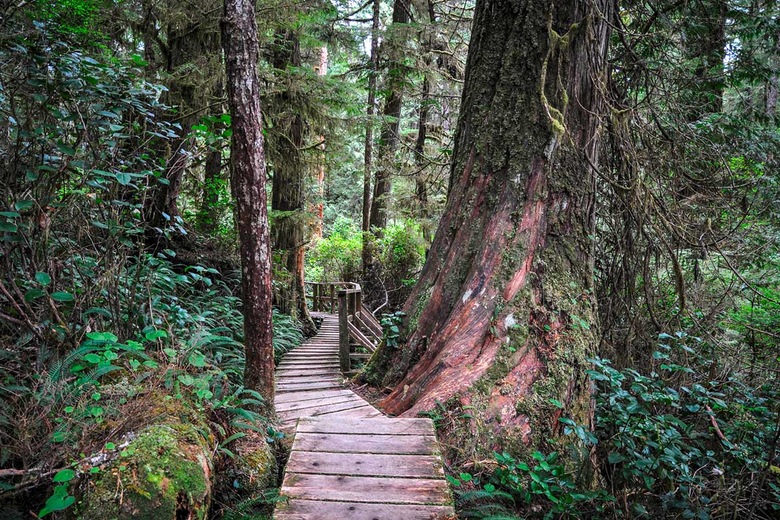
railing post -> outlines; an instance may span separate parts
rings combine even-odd
[[[321,296],[321,287],[319,283],[314,286],[314,308],[315,312],[320,312],[321,310],[321,304],[320,300]]]
[[[341,371],[345,373],[349,372],[350,368],[350,337],[348,323],[348,293],[344,290],[339,290],[338,294],[339,308],[339,358]]]
[[[361,319],[362,319],[362,291],[358,291],[356,294],[355,309],[354,315]]]
[[[335,285],[331,284],[330,285],[330,314],[334,314],[335,309],[336,305],[335,288]]]

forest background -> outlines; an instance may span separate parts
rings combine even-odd
[[[555,305],[511,315],[502,307],[493,308],[479,337],[512,337],[482,372],[446,398],[423,401],[443,446],[462,518],[561,517],[775,518],[780,507],[780,385],[780,284],[777,102],[780,86],[780,11],[775,1],[742,0],[584,2],[604,29],[604,59],[592,88],[599,98],[596,149],[575,161],[591,174],[586,240],[592,265],[592,286],[570,279],[544,297]],[[130,503],[177,509],[230,518],[267,515],[284,447],[256,389],[244,388],[244,338],[235,200],[230,181],[231,127],[220,24],[224,5],[210,0],[2,1],[0,28],[0,248],[0,500],[11,519],[38,515],[106,517],[108,486],[124,481]],[[443,249],[430,249],[448,204],[467,192],[451,173],[460,171],[456,131],[461,121],[487,120],[507,107],[481,103],[481,90],[466,91],[473,18],[481,36],[508,30],[483,10],[488,3],[438,0],[259,2],[256,6],[273,269],[273,345],[277,359],[315,329],[303,300],[303,280],[361,282],[369,305],[386,326],[384,348],[362,376],[387,401],[412,383],[423,397],[440,391],[413,377],[428,341],[415,336],[415,310],[424,305],[426,263]],[[508,390],[512,417],[529,417],[533,435],[492,427],[490,408],[482,402],[521,363],[523,336],[542,338],[549,347],[560,337],[586,339],[575,369],[557,372],[570,350],[544,356],[544,374],[519,397]],[[519,77],[515,92],[559,91],[546,104],[551,135],[566,136],[569,82],[559,69],[557,79],[539,87],[536,76]],[[562,53],[593,47],[572,24],[541,38]],[[588,407],[575,407],[558,388],[587,380]],[[477,221],[494,210],[491,187],[486,197],[462,197]],[[507,32],[505,41],[521,50],[534,42],[534,33]],[[532,128],[514,133],[507,147],[531,147]],[[497,2],[494,10],[522,4],[552,11],[550,2]],[[395,412],[411,410],[405,390]],[[175,483],[162,491],[163,476]]]

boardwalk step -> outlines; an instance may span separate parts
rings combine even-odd
[[[432,506],[377,504],[346,502],[328,502],[294,499],[278,506],[274,518],[278,520],[306,520],[310,519],[329,520],[430,520],[454,518],[452,507]]]
[[[320,314],[324,322],[317,335],[284,356],[277,370],[275,406],[282,430],[295,435],[281,490],[283,500],[277,505],[273,519],[280,520],[414,520],[455,519],[451,496],[444,473],[431,419],[387,418],[357,394],[343,387],[344,377],[339,370],[337,321],[333,315]],[[367,357],[365,353],[352,356]]]

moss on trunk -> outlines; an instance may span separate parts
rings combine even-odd
[[[445,428],[444,444],[454,445],[480,458],[497,448],[533,449],[554,443],[562,431],[559,419],[563,413],[583,423],[590,419],[590,390],[585,371],[587,358],[594,353],[598,327],[593,288],[594,166],[598,166],[598,118],[612,4],[609,0],[556,4],[543,0],[519,3],[506,1],[477,3],[467,66],[462,109],[456,135],[447,204],[418,285],[405,305],[407,340],[401,349],[383,348],[368,369],[370,379],[393,390],[381,404],[391,414],[413,415],[434,409],[450,417],[450,428]]]
[[[131,519],[167,520],[204,519],[209,509],[211,493],[212,462],[211,458],[213,439],[205,437],[194,425],[178,422],[147,426],[137,433],[119,458],[110,463],[82,485],[79,510],[79,515],[83,520]]]

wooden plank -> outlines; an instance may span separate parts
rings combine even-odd
[[[338,363],[327,362],[323,362],[295,361],[285,362],[283,361],[278,368],[283,369],[294,369],[298,370],[303,369],[307,369],[338,368]]]
[[[297,355],[291,356],[285,356],[284,361],[281,363],[288,362],[308,361],[317,362],[332,362],[334,359],[338,361],[338,357],[331,354],[312,354],[302,353]]]
[[[365,403],[363,400],[353,394],[354,395],[342,395],[330,397],[324,397],[317,399],[303,401],[282,403],[277,403],[275,407],[277,412],[305,409],[326,405],[358,401]]]
[[[319,389],[338,389],[342,388],[342,384],[335,382],[323,382],[319,383],[293,384],[284,383],[276,385],[276,390],[281,393],[286,392],[307,391]]]
[[[365,322],[367,326],[371,328],[374,333],[377,337],[381,337],[383,335],[383,331],[381,325],[367,307],[363,304],[361,311],[361,319]]]
[[[303,419],[299,425],[298,431],[304,433],[353,434],[415,435],[434,436],[434,425],[430,419],[416,418],[384,418],[380,420],[369,421],[361,420],[343,420],[335,421],[311,418]]]
[[[277,520],[451,520],[455,518],[453,508],[446,506],[395,504],[379,504],[348,502],[330,502],[306,500],[295,498],[278,505],[273,518]]]
[[[306,369],[296,370],[286,369],[284,370],[277,370],[276,373],[277,379],[282,378],[292,378],[300,376],[304,377],[314,375],[332,375],[339,376],[340,372],[336,369],[318,369],[310,370]]]
[[[326,381],[342,383],[344,381],[342,377],[334,375],[313,375],[311,376],[300,376],[292,378],[279,378],[276,380],[277,384],[283,384],[281,385],[292,384],[317,383]]]
[[[449,487],[445,480],[437,479],[416,479],[377,477],[363,477],[324,475],[300,474],[287,472],[280,494],[297,498],[314,500],[323,499],[339,501],[398,504],[431,504],[446,505],[450,503]]]
[[[361,327],[362,325],[362,329],[365,333],[365,336],[374,344],[378,344],[382,337],[382,334],[377,335],[373,329],[363,319],[362,313],[355,316],[355,321],[356,326]]]
[[[279,365],[280,367],[289,365],[290,366],[301,366],[314,365],[312,366],[321,365],[333,365],[334,362],[327,360],[304,360],[306,359],[298,360],[287,360],[283,359]],[[338,367],[338,362],[334,364]]]
[[[277,395],[275,398],[275,403],[278,404],[290,402],[296,402],[308,400],[319,399],[326,397],[333,397],[347,395],[354,395],[353,391],[341,388],[342,389],[330,390],[314,390],[307,392],[299,392],[288,394]]]
[[[376,349],[376,345],[375,345],[352,323],[348,321],[348,328],[350,336],[366,348],[372,351]]]
[[[286,471],[296,473],[326,474],[337,475],[366,476],[379,476],[417,478],[433,478],[444,479],[444,473],[438,457],[434,456],[337,453],[298,451],[293,451],[286,466]]]
[[[293,417],[307,417],[346,412],[369,412],[374,409],[367,403],[361,400],[355,400],[338,404],[325,405],[301,410],[292,410],[284,412],[279,412],[280,417],[287,419]]]
[[[346,418],[364,418],[362,419],[372,418],[383,417],[383,414],[371,406],[370,405],[364,408],[349,410],[332,414],[330,415],[337,415],[339,420]],[[325,415],[321,415],[318,417],[330,417]]]
[[[337,351],[335,348],[330,350],[309,350],[297,349],[285,355],[283,359],[300,358],[326,357],[330,356],[337,355]]]
[[[344,453],[367,453],[390,454],[428,455],[436,453],[436,442],[434,436],[427,436],[360,434],[349,435],[341,434],[303,433],[299,431],[297,435],[292,449],[302,451],[322,451]]]

